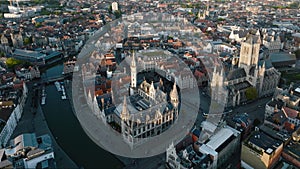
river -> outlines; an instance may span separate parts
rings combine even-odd
[[[58,92],[53,84],[46,86],[46,92],[47,96],[46,105],[43,106],[43,109],[46,119],[48,125],[57,142],[61,147],[69,156],[79,167],[90,168],[111,168],[115,169],[122,168],[123,164],[113,155],[105,150],[96,145],[85,133],[76,117],[74,116],[69,100],[61,100],[61,93]],[[55,66],[48,69],[44,72],[42,72],[42,78],[49,77],[60,76],[63,69],[63,64],[59,64]]]

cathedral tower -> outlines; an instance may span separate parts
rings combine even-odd
[[[256,35],[249,34],[246,39],[245,42],[242,42],[241,47],[240,53],[239,66],[240,68],[244,68],[247,74],[249,74],[250,69],[252,66],[256,66],[258,63],[259,58],[260,42],[261,44],[260,36]]]

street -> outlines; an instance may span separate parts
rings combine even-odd
[[[247,113],[249,117],[252,121],[257,118],[260,122],[262,122],[264,121],[265,107],[266,103],[270,101],[273,98],[271,97],[265,97],[267,98],[262,98],[255,101],[251,103],[244,105],[239,106],[233,109],[233,112],[230,114],[228,115],[231,117],[238,114],[240,115],[241,114]]]

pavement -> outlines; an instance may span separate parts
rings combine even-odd
[[[40,97],[35,97],[33,89],[31,84],[27,84],[28,88],[28,95],[24,108],[22,116],[20,120],[17,125],[17,126],[12,135],[11,138],[12,139],[21,134],[26,133],[31,133],[35,132],[37,136],[47,134],[51,137],[52,141],[52,145],[55,155],[55,159],[57,168],[78,168],[77,166],[68,156],[61,148],[56,142],[48,126],[46,121],[41,107],[39,103],[40,101]],[[34,107],[34,103],[38,103],[36,108]]]

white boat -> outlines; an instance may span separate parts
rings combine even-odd
[[[61,85],[62,93],[62,97],[61,95],[62,100],[66,100],[67,99],[64,87],[65,86]]]
[[[62,90],[59,82],[57,81],[54,83],[58,91],[61,91]]]
[[[41,105],[45,105],[46,98],[45,87],[43,87],[42,92],[42,96]]]
[[[43,96],[42,98],[41,105],[45,105],[46,97],[47,96]]]

